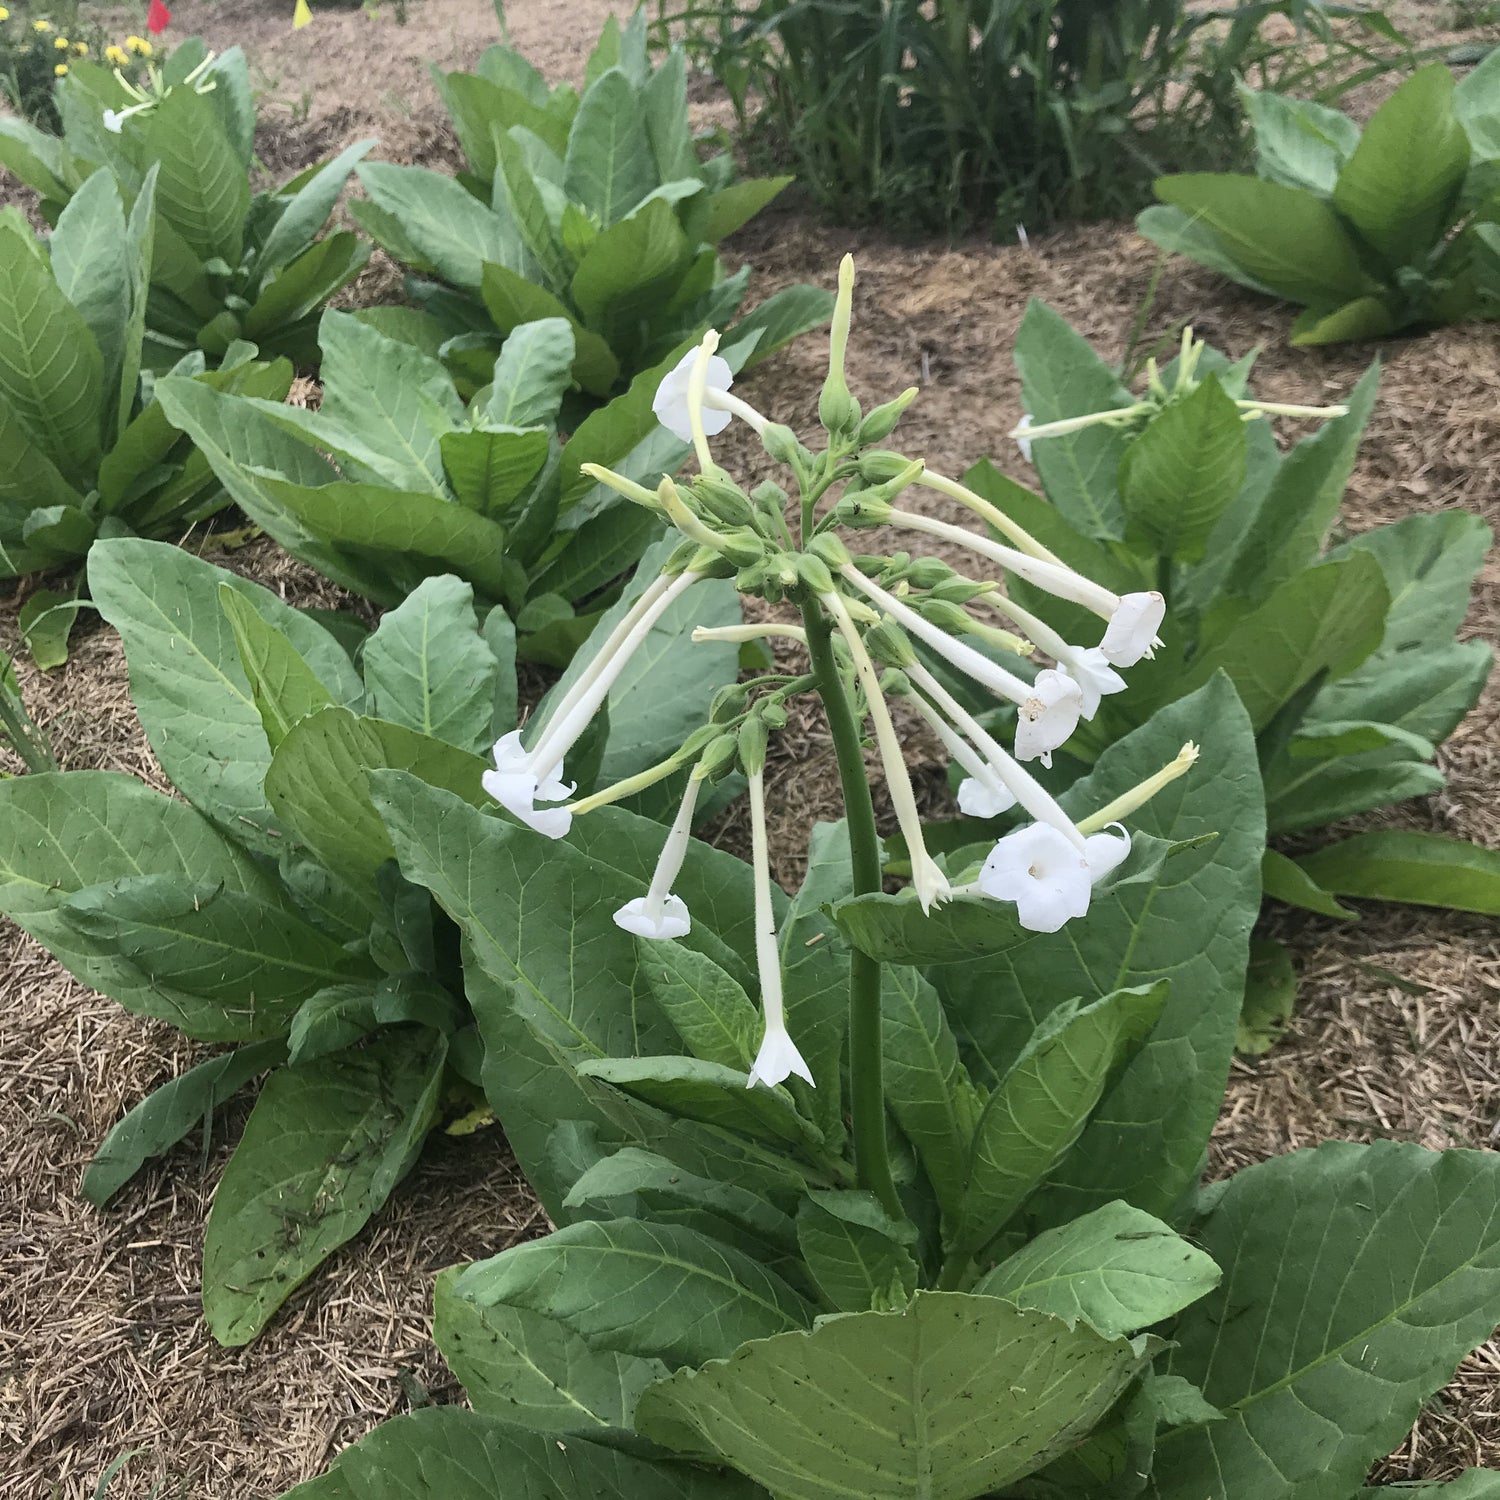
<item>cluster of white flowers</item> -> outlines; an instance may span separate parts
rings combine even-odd
[[[1012,904],[1022,927],[1051,933],[1088,911],[1093,888],[1127,858],[1131,837],[1117,820],[1191,763],[1197,751],[1189,745],[1174,764],[1085,824],[1075,824],[1022,763],[1051,764],[1052,755],[1106,696],[1126,687],[1121,672],[1153,653],[1165,605],[1159,592],[1115,594],[1077,573],[980,497],[918,464],[908,464],[900,479],[951,496],[977,512],[1014,545],[873,499],[859,524],[891,524],[963,546],[1040,590],[1093,611],[1105,624],[1097,645],[1077,647],[990,585],[975,585],[974,594],[1028,633],[1029,640],[1006,636],[1021,651],[1042,650],[1056,662],[1027,681],[928,616],[900,583],[886,587],[827,536],[811,550],[831,565],[817,597],[854,667],[901,829],[911,854],[913,888],[925,911],[962,893]],[[575,788],[563,780],[563,763],[627,663],[665,611],[704,574],[687,567],[663,574],[640,596],[551,714],[528,750],[519,730],[498,741],[484,787],[514,816],[548,838],[565,837],[575,814],[624,794],[623,786],[570,804]],[[956,890],[927,851],[900,745],[861,624],[878,628],[877,654],[900,675],[901,689],[966,773],[957,797],[965,814],[991,818],[1018,804],[1035,820],[997,840],[972,886]],[[662,424],[696,448],[702,473],[717,476],[706,441],[739,416],[764,437],[769,422],[732,391],[733,377],[712,333],[661,382],[653,407]],[[754,852],[756,943],[766,1033],[749,1081],[776,1085],[792,1074],[812,1078],[785,1025],[767,846],[762,768],[747,763]],[[688,907],[672,888],[684,863],[704,767],[696,766],[646,892],[614,913],[618,926],[644,939],[676,939],[692,930]],[[1013,751],[1002,746],[914,654],[908,636],[1018,711]],[[631,498],[663,511],[691,541],[711,550],[725,542],[665,479],[656,493],[592,465],[588,472]],[[804,635],[795,626],[737,627],[736,640],[759,634]]]

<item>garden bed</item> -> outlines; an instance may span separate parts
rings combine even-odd
[[[247,1350],[222,1351],[203,1328],[197,1286],[206,1201],[244,1110],[142,1174],[105,1214],[78,1195],[79,1173],[106,1129],[134,1101],[188,1064],[196,1050],[169,1027],[135,1017],[79,986],[7,923],[0,931],[0,1147],[0,1494],[87,1500],[112,1459],[142,1449],[108,1491],[112,1497],[192,1495],[197,1500],[258,1500],[322,1469],[332,1454],[391,1414],[458,1395],[427,1335],[432,1282],[443,1266],[493,1253],[546,1227],[496,1131],[433,1140],[385,1214],[332,1261]],[[1299,962],[1299,1005],[1288,1036],[1264,1059],[1237,1062],[1215,1140],[1215,1173],[1329,1137],[1480,1147],[1500,1141],[1500,940],[1493,921],[1444,912],[1370,905],[1356,925],[1282,911],[1270,919]],[[1022,411],[1010,350],[1028,297],[1050,301],[1108,357],[1115,357],[1151,280],[1155,252],[1124,226],[1079,227],[1020,246],[916,247],[823,227],[784,210],[764,217],[728,247],[758,267],[757,296],[800,279],[829,285],[839,253],[852,248],[861,267],[850,383],[883,392],[916,383],[926,392],[903,428],[908,447],[951,473],[985,454],[1022,480],[1027,472],[1005,435]],[[393,12],[320,11],[312,29],[292,34],[286,7],[236,1],[176,21],[221,48],[239,40],[282,102],[260,152],[282,174],[372,132],[390,157],[433,163],[453,159],[424,63],[469,64],[496,33],[489,10],[464,0],[417,0],[403,28]],[[1491,324],[1385,343],[1381,391],[1339,523],[1351,534],[1410,513],[1464,507],[1500,526],[1500,350]],[[1292,316],[1179,261],[1161,284],[1150,328],[1190,320],[1198,334],[1236,355],[1265,342],[1256,387],[1263,399],[1326,404],[1349,390],[1374,350],[1290,351],[1284,337]],[[42,676],[22,668],[23,691],[67,767],[121,769],[163,784],[132,715],[118,639],[83,625],[66,668]],[[1500,692],[1495,683],[1438,756],[1448,789],[1376,820],[1500,845]],[[1470,1464],[1500,1467],[1500,1348],[1474,1354],[1383,1477],[1443,1478]],[[831,754],[820,725],[797,721],[774,748],[769,774],[777,873],[795,881],[808,825],[838,808]],[[512,41],[552,77],[574,74],[607,6],[520,0],[508,8]],[[745,384],[748,400],[794,427],[814,421],[823,350],[816,336],[769,363]],[[331,603],[329,586],[261,541],[213,558],[300,603]],[[1464,633],[1493,641],[1500,616],[1500,565],[1489,558]],[[910,752],[927,798],[943,796],[939,762],[914,740]],[[378,260],[353,292],[366,302],[391,282]],[[0,646],[15,645],[15,598],[0,603]],[[717,836],[739,849],[744,831],[732,813]],[[725,445],[724,461],[753,465],[749,445]]]

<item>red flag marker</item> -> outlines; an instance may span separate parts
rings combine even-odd
[[[157,35],[163,32],[171,21],[171,12],[162,0],[150,0],[147,18],[147,29],[150,34]]]

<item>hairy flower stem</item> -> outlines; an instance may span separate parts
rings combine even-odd
[[[851,948],[850,965],[849,1060],[853,1141],[858,1184],[874,1193],[887,1212],[898,1221],[906,1218],[891,1175],[886,1132],[881,1024],[882,971],[879,962]],[[810,658],[834,743],[850,838],[853,895],[877,893],[882,889],[881,855],[873,804],[863,762],[860,729],[838,669],[831,642],[832,622],[810,601],[801,605]]]

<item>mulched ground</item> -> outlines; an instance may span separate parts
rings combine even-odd
[[[110,1460],[137,1448],[109,1496],[265,1500],[321,1468],[336,1450],[395,1412],[458,1393],[427,1337],[432,1282],[438,1271],[546,1229],[497,1132],[434,1141],[378,1223],[337,1256],[249,1350],[223,1352],[202,1331],[197,1270],[207,1204],[244,1107],[129,1187],[104,1215],[78,1195],[79,1173],[109,1125],[145,1093],[202,1055],[173,1032],[84,991],[11,927],[0,927],[0,1497],[88,1500]],[[1494,1146],[1500,1126],[1500,939],[1492,921],[1439,912],[1369,906],[1357,925],[1273,912],[1268,928],[1291,945],[1303,980],[1290,1034],[1267,1058],[1237,1063],[1213,1149],[1216,1174],[1327,1137],[1412,1139],[1430,1146]],[[1114,358],[1151,281],[1155,252],[1124,226],[1091,226],[1033,239],[1031,248],[914,246],[818,225],[792,208],[758,220],[727,249],[757,266],[757,296],[799,279],[830,285],[838,256],[852,248],[861,268],[850,379],[868,403],[915,383],[923,395],[903,426],[904,446],[955,473],[986,453],[1021,480],[1028,474],[1005,435],[1021,413],[1010,346],[1029,297],[1045,298]],[[1410,513],[1464,506],[1500,523],[1500,350],[1492,325],[1324,353],[1288,349],[1289,314],[1178,261],[1164,279],[1149,321],[1153,335],[1184,321],[1232,355],[1264,343],[1255,388],[1265,398],[1318,404],[1338,399],[1377,353],[1386,373],[1340,523],[1354,533]],[[396,158],[451,164],[455,150],[419,60],[464,66],[496,35],[493,16],[470,0],[416,0],[404,28],[396,11],[319,11],[314,29],[292,36],[283,5],[234,0],[177,17],[217,47],[243,42],[269,92],[261,156],[280,176],[373,130]],[[68,666],[42,677],[22,666],[23,689],[68,768],[110,767],[161,782],[130,708],[121,650],[109,632],[82,627]],[[1440,755],[1448,789],[1353,827],[1383,823],[1446,832],[1500,847],[1500,689],[1494,686]],[[1471,1463],[1500,1467],[1500,1353],[1493,1344],[1470,1359],[1381,1477],[1442,1478]],[[795,884],[810,821],[839,815],[831,755],[821,723],[799,715],[776,744],[771,772],[777,874]],[[513,40],[553,76],[576,75],[607,5],[518,0],[506,11]],[[811,338],[751,377],[747,399],[793,426],[813,423],[823,346]],[[214,559],[272,586],[294,603],[332,602],[328,586],[262,542]],[[1465,631],[1494,641],[1500,608],[1500,571],[1492,554]],[[908,748],[922,801],[934,811],[945,794],[934,748],[914,734]],[[765,462],[742,437],[722,446],[721,461],[752,476]],[[377,302],[397,285],[391,267],[372,267],[356,295]],[[14,645],[16,598],[0,603],[0,645]],[[742,848],[743,820],[732,811],[715,836]]]

